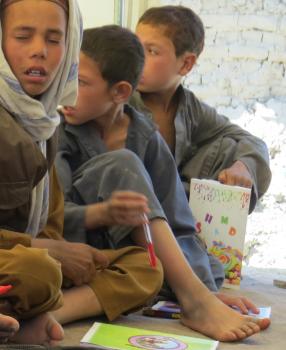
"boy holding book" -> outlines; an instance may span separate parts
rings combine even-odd
[[[182,209],[186,213],[188,206],[173,158],[167,146],[152,123],[126,104],[137,84],[144,64],[144,52],[136,36],[125,29],[115,26],[85,30],[80,57],[79,80],[79,96],[75,107],[66,106],[63,110],[65,120],[61,129],[59,151],[57,157],[57,166],[64,188],[67,203],[66,212],[66,229],[70,221],[78,225],[80,231],[72,239],[84,239],[95,244],[112,245],[116,248],[134,243],[145,248],[146,243],[142,230],[142,213],[148,213],[156,252],[163,266],[166,280],[176,295],[182,309],[182,321],[185,325],[213,338],[224,341],[231,341],[245,338],[269,326],[269,320],[258,321],[239,314],[224,304],[202,284],[186,261],[167,222],[168,216],[162,209],[160,203],[164,202]],[[143,193],[148,199],[149,208],[139,210],[142,199],[135,196],[129,205],[139,209],[133,211],[134,217],[133,224],[122,226],[119,219],[113,222],[109,215],[109,199],[115,189],[136,191]],[[180,200],[171,204],[173,197],[167,198],[171,194],[175,194],[181,192]],[[128,205],[128,200],[122,205],[120,218],[124,218],[124,210]],[[100,232],[96,229],[103,226],[112,226],[111,230],[107,229]],[[72,229],[65,231],[67,239],[73,235]],[[188,214],[184,218],[188,222]],[[71,216],[77,216],[76,221]],[[187,204],[183,204],[183,197]]]
[[[143,73],[136,92],[130,102],[134,107],[153,119],[158,126],[174,157],[181,177],[184,183],[186,192],[189,193],[190,178],[211,178],[230,185],[237,185],[252,188],[250,212],[254,209],[257,200],[267,191],[271,178],[269,163],[268,151],[264,142],[236,125],[232,124],[227,118],[219,114],[211,107],[201,102],[193,93],[182,86],[182,79],[191,71],[204,47],[204,27],[202,21],[191,9],[181,6],[163,6],[148,9],[139,20],[136,29],[136,33],[144,46],[146,59]]]

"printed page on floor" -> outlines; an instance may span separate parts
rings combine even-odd
[[[161,332],[110,324],[95,322],[91,328],[81,340],[81,345],[89,346],[93,345],[101,349],[133,350],[136,349],[164,350],[216,350],[219,342],[209,339],[204,339]]]

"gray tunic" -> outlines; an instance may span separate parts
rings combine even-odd
[[[267,190],[271,180],[271,172],[269,166],[269,159],[268,150],[264,142],[238,126],[230,122],[229,119],[217,113],[215,109],[203,103],[190,91],[180,86],[177,91],[179,102],[175,118],[176,141],[174,157],[181,177],[184,183],[187,194],[189,190],[189,183],[191,178],[208,178],[217,179],[219,173],[224,169],[231,166],[235,161],[240,160],[246,165],[252,177],[253,183],[252,194],[250,206],[250,212],[254,209],[257,199],[261,197]],[[152,119],[152,113],[144,104],[138,92],[131,98],[131,104],[136,108]]]
[[[57,169],[64,188],[66,201],[65,218],[65,235],[67,239],[77,241],[84,241],[101,248],[110,247],[117,248],[123,245],[131,244],[129,234],[132,228],[124,227],[114,227],[106,228],[103,235],[86,232],[84,228],[84,213],[86,204],[107,200],[114,190],[132,190],[143,193],[148,197],[151,212],[150,219],[157,217],[166,218],[193,269],[210,289],[217,290],[217,285],[220,286],[223,280],[223,272],[221,264],[208,255],[205,249],[195,235],[194,221],[183,186],[179,177],[174,159],[167,145],[152,122],[129,106],[125,106],[125,112],[130,116],[130,122],[126,142],[127,149],[109,152],[95,129],[91,127],[89,123],[78,126],[61,123],[59,149],[56,161]],[[94,241],[89,241],[92,236]]]

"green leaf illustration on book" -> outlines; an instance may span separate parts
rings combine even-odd
[[[110,324],[100,323],[96,322],[86,334],[81,341],[81,344],[89,346],[93,345],[100,349],[132,350],[136,349],[157,350],[215,350],[218,345],[217,341],[173,334],[129,327]]]

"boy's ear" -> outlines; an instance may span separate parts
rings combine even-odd
[[[190,72],[195,64],[197,59],[197,57],[194,53],[188,52],[187,52],[182,55],[182,64],[179,73],[182,76],[184,76]]]
[[[131,96],[133,92],[133,88],[132,88],[131,84],[126,81],[120,81],[112,86],[111,91],[112,96],[115,103],[126,103],[129,99]]]

